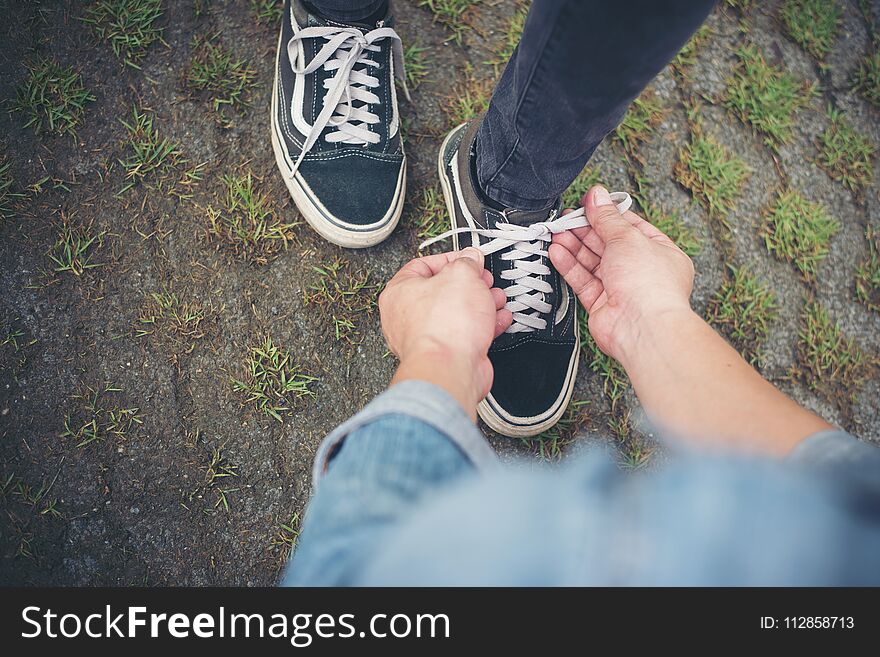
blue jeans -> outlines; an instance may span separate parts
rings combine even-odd
[[[442,390],[424,382],[408,381],[391,388],[326,438],[315,459],[315,493],[306,514],[299,543],[281,583],[289,585],[880,585],[880,451],[841,431],[826,431],[807,438],[785,461],[674,451],[668,463],[648,472],[624,473],[609,455],[591,450],[557,467],[501,466],[486,442],[457,403]]]
[[[493,200],[505,206],[526,210],[538,210],[552,204],[580,173],[603,138],[618,125],[629,105],[682,47],[713,8],[716,0],[533,0],[521,39],[497,84],[477,137],[476,148],[476,171],[482,190]],[[340,20],[364,19],[383,4],[382,0],[311,0],[323,15]]]

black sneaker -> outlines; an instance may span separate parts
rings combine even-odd
[[[390,14],[374,24],[342,24],[313,15],[301,0],[286,0],[276,62],[276,76],[271,109],[272,142],[277,162],[292,197],[304,218],[323,237],[340,246],[358,248],[374,245],[388,237],[400,219],[405,195],[405,158],[401,141],[395,79],[403,80],[403,53]]]
[[[505,290],[514,319],[511,327],[494,341],[489,350],[489,357],[494,369],[494,381],[489,395],[478,406],[479,415],[491,429],[506,436],[529,437],[551,428],[562,417],[571,399],[579,361],[579,329],[576,317],[578,302],[571,289],[552,266],[546,250],[553,233],[587,225],[583,210],[559,217],[559,203],[540,211],[498,210],[485,200],[476,183],[474,145],[479,119],[453,129],[440,148],[438,166],[445,199],[451,217],[452,229],[446,236],[453,237],[455,250],[477,245],[486,255],[486,268],[493,274],[496,286]],[[613,197],[622,212],[629,206],[629,195],[614,192]]]

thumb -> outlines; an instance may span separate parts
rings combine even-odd
[[[585,197],[585,211],[590,224],[602,241],[606,243],[612,240],[619,239],[627,234],[633,227],[623,218],[607,190],[601,186],[594,186]]]
[[[454,260],[451,264],[457,268],[468,267],[476,273],[482,273],[484,266],[484,255],[480,250],[474,247],[468,247],[460,251],[455,252],[454,256]]]

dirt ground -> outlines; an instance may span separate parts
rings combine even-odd
[[[384,388],[393,370],[373,309],[357,313],[354,332],[337,340],[332,308],[306,299],[329,263],[342,257],[355,274],[366,276],[371,293],[417,251],[422,194],[435,184],[436,149],[450,124],[450,96],[476,80],[490,85],[516,3],[510,0],[475,3],[459,39],[415,0],[397,0],[398,30],[405,43],[425,47],[426,75],[401,110],[406,119],[410,199],[400,227],[385,244],[351,253],[326,243],[302,224],[286,230],[287,246],[265,258],[244,257],[210,230],[209,214],[223,199],[222,175],[249,170],[274,214],[290,224],[299,220],[275,167],[269,136],[268,112],[277,35],[276,24],[259,23],[249,0],[165,0],[162,40],[149,46],[138,68],[123,65],[83,19],[88,3],[0,1],[4,20],[0,84],[0,133],[17,196],[13,215],[0,220],[0,584],[124,585],[268,585],[274,583],[293,543],[310,488],[310,464],[321,437]],[[856,1],[845,3],[840,31],[824,68],[782,33],[773,1],[747,12],[720,6],[709,19],[711,31],[686,76],[667,68],[652,86],[664,107],[662,122],[640,151],[652,201],[680,217],[704,244],[696,263],[695,307],[703,313],[731,266],[748,265],[772,287],[779,300],[779,317],[770,323],[761,371],[802,403],[867,440],[880,442],[880,388],[874,364],[880,351],[880,315],[854,299],[853,271],[867,256],[866,227],[880,232],[880,196],[876,175],[864,193],[854,194],[816,165],[816,136],[827,126],[826,106],[837,106],[875,146],[880,144],[878,111],[851,88],[850,78],[872,41],[869,21]],[[797,115],[793,138],[775,155],[719,102],[744,25],[769,60],[822,88]],[[574,398],[582,402],[575,422],[541,441],[489,438],[505,459],[555,458],[587,440],[618,445],[628,466],[649,466],[663,455],[640,419],[639,406],[629,389],[611,406],[603,375],[590,369],[588,357],[581,367]],[[821,202],[841,225],[813,283],[767,251],[758,228],[782,181],[795,186],[810,200]],[[723,227],[675,180],[673,170],[690,131],[685,103],[700,98],[703,127],[753,170]],[[843,391],[851,404],[813,390],[795,375],[800,311],[814,297],[865,354],[871,369],[865,380]],[[23,64],[45,54],[77,69],[91,95],[75,137],[36,133],[12,106],[29,73]],[[127,128],[134,107],[149,109],[162,136],[178,144],[186,161],[172,177],[198,163],[202,178],[177,195],[151,176],[126,191]],[[280,421],[259,411],[232,382],[246,378],[248,353],[268,335],[310,377],[313,396],[289,397]],[[250,63],[257,75],[245,105],[219,116],[207,95],[192,92],[185,81],[196,48],[194,37],[216,34],[216,42]],[[92,266],[77,274],[58,270],[50,256],[66,226],[98,237],[85,251]],[[634,168],[621,149],[608,139],[590,164],[610,189],[633,190]],[[199,319],[180,330],[164,315],[153,325],[143,320],[156,312],[153,294],[174,294],[175,308],[195,309]],[[94,420],[94,439],[82,429]]]

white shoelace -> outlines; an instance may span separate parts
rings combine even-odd
[[[322,110],[316,118],[291,173],[294,174],[327,125],[336,129],[325,136],[327,142],[361,145],[374,144],[380,141],[379,134],[370,130],[368,126],[379,123],[380,117],[369,111],[369,105],[381,104],[382,100],[369,89],[379,86],[379,79],[369,74],[369,69],[381,66],[370,58],[370,53],[380,51],[377,42],[383,39],[393,39],[392,49],[396,76],[401,83],[405,96],[409,98],[403,74],[403,52],[400,38],[391,27],[380,27],[365,33],[354,27],[329,27],[320,26],[303,28],[291,38],[287,45],[291,67],[296,75],[309,75],[322,66],[326,72],[337,71],[333,76],[324,80],[325,97]],[[298,66],[298,41],[311,38],[320,38],[327,41],[307,66]],[[366,104],[359,107],[352,105],[356,100]],[[356,65],[368,67],[354,71]]]
[[[486,256],[506,249],[510,250],[500,255],[502,260],[513,261],[513,266],[499,274],[502,279],[515,282],[504,289],[508,299],[506,306],[513,315],[513,321],[506,333],[527,332],[546,329],[547,321],[543,316],[551,312],[552,306],[545,301],[545,295],[554,292],[551,284],[542,278],[551,274],[551,268],[544,262],[549,256],[544,244],[552,241],[552,235],[589,225],[583,206],[570,213],[526,226],[507,223],[496,224],[496,229],[475,229],[464,227],[450,230],[419,245],[420,250],[432,244],[458,234],[473,233],[492,240],[478,246],[481,252]],[[627,211],[633,203],[630,195],[624,192],[612,192],[610,196],[621,214]]]

